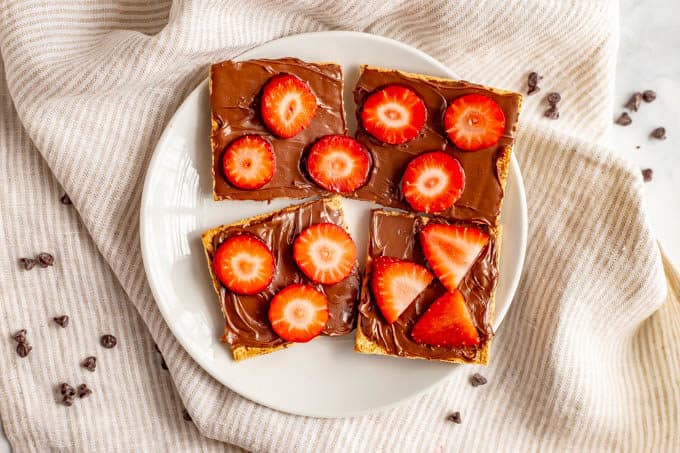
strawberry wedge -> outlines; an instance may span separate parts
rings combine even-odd
[[[470,312],[462,295],[457,289],[452,292],[444,294],[434,302],[415,324],[411,333],[412,338],[418,343],[438,347],[458,347],[475,346],[479,344],[479,336]]]

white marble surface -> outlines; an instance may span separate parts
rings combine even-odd
[[[616,78],[615,112],[619,114],[631,93],[647,89],[654,89],[658,95],[657,100],[650,104],[643,103],[639,111],[631,114],[634,122],[628,127],[615,126],[612,136],[614,149],[623,156],[635,162],[642,168],[652,168],[654,172],[653,180],[645,185],[644,201],[653,230],[667,253],[676,266],[680,265],[680,0],[621,0],[621,38]],[[668,138],[664,141],[649,139],[649,132],[660,125],[666,128]],[[0,453],[10,453],[10,446],[0,431]]]

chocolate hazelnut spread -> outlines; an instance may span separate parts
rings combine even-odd
[[[291,57],[275,60],[251,60],[242,62],[226,61],[212,65],[210,69],[210,99],[212,123],[211,137],[213,164],[214,196],[216,200],[231,199],[268,200],[279,197],[292,198],[302,198],[325,193],[306,178],[300,167],[300,160],[306,148],[322,136],[330,134],[346,134],[346,127],[343,105],[343,79],[341,66],[333,64],[312,64]],[[270,133],[261,121],[259,111],[259,99],[262,87],[272,76],[283,73],[292,74],[307,82],[317,99],[318,107],[316,114],[307,128],[292,138],[280,139]],[[234,139],[246,134],[263,135],[270,140],[273,146],[276,162],[275,174],[270,182],[259,190],[243,190],[230,185],[223,175],[221,159],[226,148]]]
[[[217,249],[221,243],[233,234],[247,232],[255,235],[264,241],[273,253],[277,265],[273,280],[267,289],[254,296],[238,295],[230,292],[220,285],[220,300],[226,320],[224,341],[228,342],[232,347],[246,346],[255,347],[274,347],[287,343],[272,330],[268,320],[268,310],[270,301],[276,293],[289,284],[302,283],[313,285],[326,294],[329,304],[329,319],[322,333],[331,336],[343,335],[353,331],[358,299],[360,277],[356,268],[345,280],[333,285],[319,285],[310,281],[299,271],[293,258],[293,242],[299,233],[313,223],[328,222],[343,226],[343,212],[332,208],[321,199],[300,205],[296,209],[280,211],[248,224],[227,228],[213,237],[213,250]],[[210,254],[211,263],[214,257]]]
[[[491,326],[492,306],[492,299],[497,280],[497,247],[495,235],[490,234],[490,240],[480,253],[480,255],[458,288],[466,301],[480,336],[480,344],[476,347],[457,348],[453,349],[418,344],[411,339],[410,332],[417,319],[425,312],[432,302],[445,293],[446,289],[436,279],[425,289],[391,326],[385,321],[374,299],[368,284],[370,277],[370,267],[367,271],[360,302],[358,327],[364,335],[391,354],[408,357],[419,357],[429,359],[445,359],[462,358],[472,361],[494,334]],[[424,225],[429,222],[470,225],[470,223],[448,220],[438,217],[432,218],[379,210],[373,210],[370,222],[368,254],[370,258],[386,256],[410,260],[422,265],[427,265],[418,241],[417,235]],[[489,227],[485,223],[477,222],[472,226],[491,234]]]
[[[461,197],[452,208],[442,213],[443,216],[464,220],[473,220],[495,225],[500,212],[504,189],[501,172],[508,163],[516,130],[521,98],[519,94],[495,91],[463,81],[443,80],[414,76],[391,70],[380,70],[364,67],[354,92],[355,101],[358,108],[356,113],[359,126],[355,137],[371,151],[374,163],[369,182],[355,193],[356,198],[377,202],[385,206],[409,210],[409,206],[404,200],[400,191],[401,178],[407,163],[414,157],[422,152],[432,150],[443,150],[457,158],[461,162],[466,177],[465,188]],[[426,104],[428,114],[426,124],[418,137],[402,145],[392,145],[381,143],[361,128],[360,112],[365,98],[374,91],[390,84],[403,85],[418,93]],[[449,102],[461,96],[472,93],[484,94],[497,102],[504,112],[506,119],[506,129],[498,144],[492,147],[472,152],[458,149],[446,138],[443,117]]]

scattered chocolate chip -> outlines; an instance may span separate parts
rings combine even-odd
[[[460,412],[456,411],[457,412],[454,412],[448,416],[447,415],[447,420],[457,424],[461,424],[462,420],[461,417]]]
[[[39,263],[41,267],[46,268],[44,267],[52,266],[54,263],[54,258],[51,254],[44,252],[43,252],[39,254],[37,258]]]
[[[117,340],[115,336],[108,334],[101,336],[100,342],[103,347],[109,349],[114,348],[117,344]]]
[[[647,168],[642,170],[643,181],[645,182],[649,182],[652,181],[653,175],[653,171],[651,168]]]
[[[561,101],[561,95],[557,92],[552,92],[547,95],[547,99],[548,103],[552,106],[554,106]]]
[[[62,402],[65,406],[69,407],[72,406],[74,401],[73,396],[64,396],[62,400]]]
[[[78,397],[80,398],[84,398],[92,394],[92,389],[88,388],[86,384],[82,384],[78,386]]]
[[[664,127],[658,127],[653,130],[650,135],[655,139],[664,140],[666,139],[666,131]]]
[[[540,91],[540,89],[537,85],[539,80],[542,79],[536,72],[531,72],[528,77],[527,84],[528,85],[528,89],[527,94],[530,95],[534,94]]]
[[[547,110],[545,111],[544,116],[550,119],[554,120],[558,119],[560,115],[558,110],[556,106],[552,106]]]
[[[95,356],[89,356],[83,361],[81,365],[89,371],[94,372],[96,368],[96,364],[97,360]]]
[[[26,329],[22,329],[18,331],[13,335],[13,339],[18,343],[25,343],[26,341],[26,337],[27,333]]]
[[[32,258],[20,258],[19,261],[24,268],[26,270],[30,270],[37,264],[37,260]]]
[[[76,392],[75,393],[75,389],[72,386],[67,383],[61,383],[59,387],[59,388],[61,395],[66,396],[74,396]]]
[[[629,110],[637,112],[641,103],[642,99],[642,94],[639,92],[635,92],[631,97],[625,105],[625,107]]]
[[[628,113],[624,112],[616,119],[615,123],[619,125],[626,126],[630,125],[632,123],[632,119],[629,115]]]
[[[65,194],[60,198],[60,202],[65,205],[71,205],[72,203],[70,199],[67,194]]]
[[[17,344],[16,351],[19,356],[19,357],[24,358],[29,355],[30,351],[31,352],[32,348],[28,343],[24,342],[21,342]]]
[[[484,385],[488,382],[486,378],[480,374],[476,373],[471,376],[470,381],[471,385],[474,387]]]
[[[190,415],[186,409],[183,409],[182,414],[184,420],[187,421],[192,421],[192,419]]]
[[[640,149],[640,145],[636,145],[635,147],[636,149]]]
[[[60,327],[65,328],[68,326],[69,321],[69,317],[67,315],[63,315],[61,316],[55,317],[53,318],[54,322],[60,326]]]
[[[162,356],[161,357],[161,366],[163,370],[168,370],[168,368],[167,364]]]
[[[657,95],[655,91],[651,90],[646,90],[642,93],[642,97],[644,101],[648,103],[652,102],[656,99]]]

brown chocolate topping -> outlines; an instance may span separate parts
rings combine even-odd
[[[276,271],[272,282],[266,290],[254,296],[235,295],[220,285],[220,297],[226,321],[225,340],[233,347],[245,346],[258,347],[274,347],[287,343],[272,330],[268,320],[268,312],[269,302],[276,293],[289,284],[302,283],[313,285],[326,294],[329,302],[329,319],[323,333],[330,336],[345,335],[353,330],[357,306],[360,279],[356,267],[351,275],[341,282],[333,285],[318,285],[307,279],[298,269],[293,258],[293,243],[298,234],[307,227],[315,223],[330,222],[343,226],[343,212],[331,208],[320,199],[299,206],[296,210],[275,213],[251,224],[229,228],[216,235],[213,240],[214,251],[225,240],[233,234],[247,232],[255,235],[262,239],[272,251],[276,261]]]
[[[341,66],[333,64],[314,64],[291,58],[275,60],[253,60],[242,62],[227,61],[212,65],[210,69],[210,100],[213,125],[211,138],[213,158],[214,191],[216,199],[235,199],[268,200],[278,197],[301,198],[325,193],[306,178],[299,166],[300,159],[306,147],[325,134],[346,134],[346,128],[342,98],[343,82]],[[282,73],[294,74],[307,82],[317,98],[318,108],[316,115],[308,127],[293,138],[281,139],[271,135],[260,120],[258,103],[262,86],[273,76]],[[257,134],[266,136],[272,143],[276,159],[276,169],[273,179],[261,189],[255,191],[238,189],[230,185],[223,176],[221,158],[226,147],[235,139],[246,134]]]
[[[427,122],[419,137],[403,145],[390,145],[381,143],[359,127],[355,137],[372,152],[374,164],[369,182],[355,194],[357,198],[375,201],[386,206],[409,209],[400,192],[401,177],[408,161],[421,152],[432,150],[443,150],[457,158],[462,164],[466,177],[465,190],[455,206],[441,215],[448,217],[453,217],[463,220],[483,221],[488,224],[495,224],[500,211],[503,194],[503,189],[498,164],[509,156],[516,131],[521,96],[513,93],[500,93],[463,81],[437,80],[412,77],[395,71],[380,71],[365,67],[356,86],[354,94],[356,105],[361,106],[365,98],[372,92],[386,85],[393,84],[404,85],[418,93],[424,99],[428,112]],[[493,147],[474,152],[460,150],[450,143],[445,135],[443,121],[444,114],[449,102],[463,95],[477,93],[490,97],[500,105],[506,116],[506,130],[499,143]],[[360,125],[360,107],[356,111],[358,123]]]
[[[434,359],[444,359],[463,358],[470,360],[475,359],[480,350],[493,335],[490,306],[497,281],[496,241],[492,233],[490,240],[469,272],[459,285],[459,289],[467,303],[480,335],[480,345],[476,347],[454,349],[416,344],[410,337],[411,330],[416,321],[427,309],[431,303],[447,291],[437,279],[411,304],[394,324],[389,325],[384,319],[365,281],[359,308],[360,317],[358,325],[364,335],[379,345],[389,353],[401,356]],[[371,259],[382,255],[413,261],[426,266],[426,261],[418,244],[417,235],[420,230],[427,222],[450,223],[464,223],[455,221],[448,221],[442,218],[429,218],[404,214],[393,215],[380,210],[373,210],[370,225],[368,254]],[[473,225],[486,233],[491,231],[483,222]],[[370,280],[370,267],[366,275]]]

